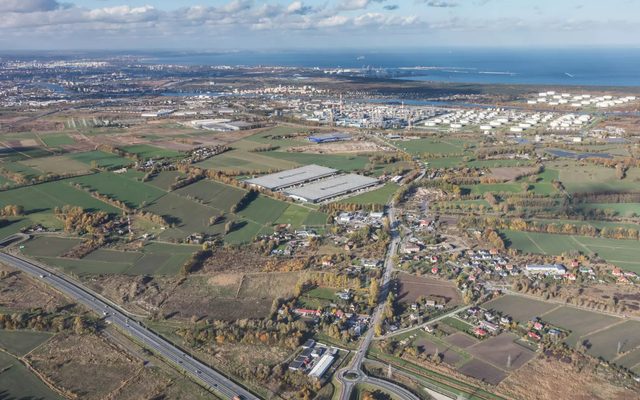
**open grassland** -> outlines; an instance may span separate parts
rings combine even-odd
[[[604,328],[620,321],[618,318],[584,310],[577,309],[570,307],[561,307],[541,316],[543,320],[555,326],[571,331],[571,334],[564,340],[569,346],[574,347],[580,338],[587,334]]]
[[[357,155],[344,155],[322,154],[316,154],[272,151],[267,153],[263,153],[270,157],[295,163],[299,165],[304,165],[315,164],[336,169],[347,172],[351,171],[364,169],[369,160],[367,156]]]
[[[29,179],[35,178],[42,175],[42,171],[34,168],[27,165],[23,162],[7,162],[0,164],[2,168],[12,172],[18,173]]]
[[[461,156],[449,156],[451,157],[428,158],[424,161],[428,163],[429,168],[452,168],[464,165],[465,157]]]
[[[327,214],[318,211],[312,210],[302,206],[292,204],[273,222],[276,224],[289,224],[295,228],[305,226],[321,226],[326,225],[328,216]]]
[[[490,160],[475,160],[464,163],[466,167],[473,168],[489,168],[512,167],[518,167],[529,166],[533,164],[531,160],[513,159],[494,159]]]
[[[73,183],[78,183],[83,186],[91,188],[99,193],[123,202],[132,208],[137,208],[150,203],[164,195],[166,192],[154,186],[140,182],[125,176],[108,172],[104,172],[94,175],[75,178],[71,178]]]
[[[244,195],[247,191],[228,185],[208,180],[202,180],[177,190],[175,193],[182,196],[195,198],[210,206],[222,211],[229,212],[232,206],[236,204]]]
[[[626,352],[636,349],[640,344],[640,322],[636,321],[627,321],[605,330],[600,331],[592,335],[587,336],[586,340],[589,353],[596,357],[601,357],[606,360],[611,360]],[[618,352],[618,346],[620,346],[620,352]]]
[[[293,161],[271,157],[264,155],[274,153],[257,153],[241,150],[231,150],[196,164],[198,166],[202,168],[209,169],[227,171],[260,171],[264,172],[285,170],[297,167],[299,164]]]
[[[248,206],[241,210],[238,214],[252,221],[258,222],[263,225],[271,224],[281,216],[288,207],[287,203],[266,197],[262,196],[259,196],[248,205]]]
[[[201,247],[197,246],[167,244],[161,243],[147,245],[139,251],[121,251],[106,249],[99,249],[80,259],[61,258],[52,252],[42,255],[25,247],[25,254],[37,257],[48,264],[53,265],[78,276],[119,274],[130,275],[150,275],[154,276],[175,275],[190,256]]]
[[[309,143],[304,137],[290,138],[283,138],[280,136],[287,136],[301,132],[305,132],[309,129],[305,127],[276,126],[278,127],[271,128],[246,138],[246,140],[259,144],[259,146],[269,145],[274,146],[278,146],[284,149],[295,146],[304,145]]]
[[[63,398],[49,388],[34,374],[25,367],[20,361],[8,354],[0,351],[0,397],[4,399],[27,399],[50,400],[57,400]]]
[[[171,185],[175,183],[177,178],[185,176],[182,172],[176,171],[163,171],[153,176],[147,183],[165,191],[169,191],[171,186]]]
[[[179,152],[173,150],[165,149],[149,145],[143,144],[128,146],[121,148],[126,152],[135,154],[144,159],[159,158],[172,158],[180,156]]]
[[[21,357],[30,352],[52,337],[53,333],[25,330],[0,330],[0,348],[1,348],[15,356]]]
[[[556,305],[546,302],[518,296],[506,295],[483,304],[484,308],[497,311],[512,317],[515,321],[521,321],[525,322],[546,313],[551,310],[557,307]]]
[[[425,139],[419,139],[404,141],[395,141],[394,144],[398,147],[412,154],[452,154],[463,153],[465,142],[461,140],[448,138],[444,139],[427,138]]]
[[[636,217],[640,215],[640,203],[587,203],[585,204],[581,204],[577,206],[578,209],[586,211],[597,210],[602,210],[610,213],[614,215],[625,217]]]
[[[117,168],[133,164],[132,160],[118,156],[113,154],[100,151],[87,152],[70,154],[68,157],[75,160],[91,166],[93,164],[98,167],[103,168]]]
[[[62,207],[66,205],[80,206],[89,211],[104,211],[110,213],[119,213],[120,210],[101,201],[94,198],[89,194],[81,190],[75,189],[70,185],[68,180],[63,180],[9,190],[3,192],[0,196],[0,206],[12,204],[18,204],[23,206],[27,214],[33,213],[52,212],[55,207]]]
[[[41,257],[57,257],[63,254],[75,246],[82,242],[80,239],[67,238],[48,236],[41,236],[30,240],[24,244],[24,252],[30,256]]]
[[[373,190],[339,201],[339,203],[343,203],[365,205],[386,205],[391,199],[398,189],[400,187],[396,184],[392,183],[386,183],[383,187]]]
[[[540,233],[520,232],[505,230],[501,232],[506,236],[508,246],[528,253],[556,255],[572,252],[579,252],[587,254],[597,254],[608,262],[630,271],[640,272],[640,261],[637,255],[637,250],[639,242],[635,240],[623,240],[566,235]]]
[[[616,172],[614,168],[609,168],[588,164],[583,164],[576,162],[566,161],[568,162],[557,162],[550,164],[553,169],[557,169],[560,173],[559,178],[563,183],[567,191],[571,193],[596,192],[632,192],[638,190],[638,182],[640,179],[640,168],[630,168],[627,172],[626,178],[621,180],[616,177]]]
[[[70,174],[85,173],[89,171],[89,166],[68,156],[52,156],[50,157],[45,157],[41,158],[24,160],[21,163],[29,167],[40,171],[45,174],[51,173],[54,174]]]
[[[58,147],[66,145],[71,145],[76,142],[69,136],[65,134],[49,134],[47,135],[41,135],[40,137],[43,143],[48,147]]]

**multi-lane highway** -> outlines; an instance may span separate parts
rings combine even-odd
[[[238,398],[245,400],[256,400],[260,399],[228,378],[199,361],[148,329],[139,322],[133,319],[117,306],[104,300],[91,290],[76,282],[28,260],[0,252],[0,261],[39,279],[104,317],[107,322],[116,326],[135,340],[147,348],[153,351],[175,366],[182,372],[199,382],[223,398],[229,399]]]

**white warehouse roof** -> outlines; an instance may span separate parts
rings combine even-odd
[[[244,181],[249,184],[273,190],[277,190],[301,184],[326,177],[336,174],[338,170],[313,164],[289,170],[263,176],[256,178]]]
[[[339,196],[363,189],[376,185],[380,182],[377,179],[354,174],[346,174],[333,177],[288,190],[285,193],[292,197],[304,201],[315,203],[330,199]]]

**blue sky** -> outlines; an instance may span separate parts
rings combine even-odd
[[[257,50],[272,49],[355,48],[386,49],[394,47],[513,47],[640,46],[640,1],[633,0],[393,0],[95,0],[0,0],[0,49],[174,49],[178,48],[212,50],[246,49]]]

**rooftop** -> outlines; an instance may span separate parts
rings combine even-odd
[[[346,174],[333,177],[286,191],[287,195],[306,201],[316,203],[345,194],[376,185],[379,181],[377,179],[354,174]]]
[[[250,185],[254,185],[266,188],[272,190],[277,190],[297,185],[329,176],[333,175],[339,171],[334,169],[313,164],[289,170],[263,176],[244,181]]]

